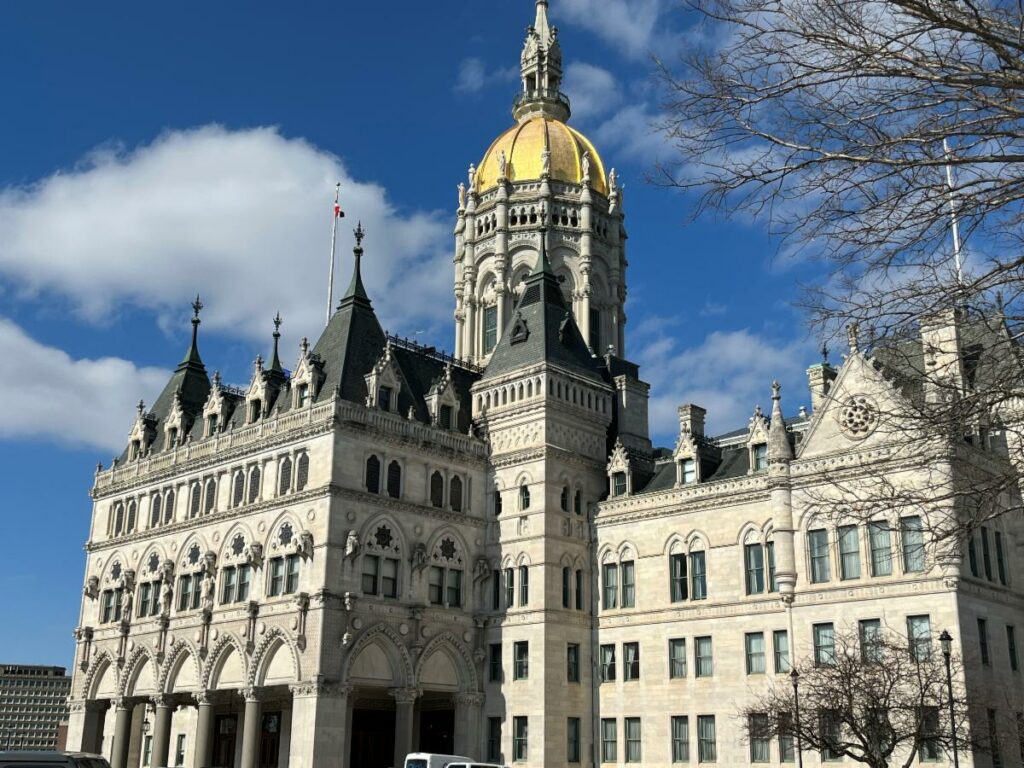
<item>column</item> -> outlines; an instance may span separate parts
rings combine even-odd
[[[67,746],[68,750],[99,754],[102,749],[102,735],[105,712],[107,705],[106,701],[71,701],[69,707]]]
[[[459,693],[454,696],[455,712],[454,746],[455,754],[463,756],[475,756],[479,751],[479,726],[480,709],[483,699],[480,694],[470,693]]]
[[[169,696],[163,695],[152,698],[155,710],[152,744],[150,766],[164,766],[168,765],[171,723],[171,717],[174,709]]]
[[[328,684],[320,679],[292,685],[291,690],[293,696],[290,723],[289,753],[288,766],[338,765],[345,766],[349,765],[351,721],[351,687]]]
[[[245,702],[240,768],[256,768],[260,740],[261,724],[261,703],[259,699],[259,689],[250,688],[243,691]]]
[[[193,768],[208,768],[211,758],[213,723],[213,709],[209,692],[203,691],[194,695],[198,707],[197,726],[194,748]]]
[[[389,693],[396,700],[394,766],[403,766],[407,755],[412,751],[412,740],[414,720],[414,703],[419,694],[418,689],[411,688],[390,689]]]
[[[129,699],[120,698],[111,700],[111,706],[115,712],[114,730],[111,754],[111,768],[127,768],[127,763],[132,717],[132,705]]]

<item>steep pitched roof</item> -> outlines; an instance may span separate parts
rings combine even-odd
[[[546,231],[541,232],[541,253],[534,271],[526,278],[520,299],[485,369],[484,378],[498,376],[526,366],[542,362],[548,362],[603,381],[599,368],[603,361],[593,357],[574,319],[570,308],[566,305],[546,252]]]

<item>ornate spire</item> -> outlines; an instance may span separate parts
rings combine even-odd
[[[197,293],[195,301],[191,305],[193,312],[193,316],[191,320],[192,328],[192,335],[190,347],[185,357],[179,365],[179,369],[186,366],[195,365],[202,367],[202,363],[198,349],[198,329],[201,323],[199,315],[204,306]]]
[[[768,440],[767,455],[768,462],[787,461],[793,459],[793,453],[787,433],[781,407],[781,386],[777,380],[772,383],[772,409]]]
[[[279,329],[282,323],[282,319],[278,311],[273,321],[275,329],[273,333],[273,347],[272,360],[270,370],[276,372],[283,372],[279,357],[279,340],[281,336]]]
[[[342,303],[348,300],[357,299],[368,302],[369,299],[362,282],[361,275],[361,259],[364,251],[362,246],[362,242],[365,236],[365,231],[360,221],[353,232],[356,243],[353,249],[354,259],[354,270],[352,279],[347,291],[342,299]]]
[[[514,105],[513,114],[516,119],[521,121],[537,115],[543,115],[565,122],[570,116],[569,100],[560,90],[562,75],[562,54],[558,39],[557,28],[550,25],[548,18],[548,0],[536,0],[536,14],[534,24],[528,28],[521,58],[521,69],[523,92]]]

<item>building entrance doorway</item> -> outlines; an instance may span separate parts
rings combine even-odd
[[[259,768],[279,768],[281,712],[267,712],[262,715],[258,764]]]
[[[213,766],[234,766],[235,758],[238,718],[237,714],[216,715],[215,722],[213,745]]]
[[[453,709],[432,709],[421,709],[420,718],[419,741],[419,751],[438,754],[454,754],[454,740],[455,714]]]
[[[353,712],[350,765],[362,768],[388,768],[394,763],[395,737],[395,715],[394,710],[355,708]]]

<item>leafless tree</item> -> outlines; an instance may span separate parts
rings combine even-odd
[[[1024,385],[1018,339],[1024,311],[1024,16],[1021,3],[978,0],[693,0],[687,6],[701,18],[680,61],[660,61],[666,96],[664,130],[678,151],[676,163],[660,166],[655,178],[665,185],[697,193],[696,215],[709,210],[765,221],[782,244],[779,258],[807,260],[813,278],[800,295],[812,332],[832,341],[847,328],[860,329],[852,344],[865,352],[902,397],[877,420],[905,438],[904,462],[938,469],[920,491],[893,483],[851,483],[842,489],[850,502],[845,514],[870,518],[878,509],[950,507],[959,517],[931,526],[938,537],[958,539],[989,518],[1021,507],[1018,485],[1024,454],[1021,430]],[[943,336],[941,326],[956,313],[961,338]],[[949,357],[955,343],[965,354]],[[965,467],[948,474],[946,463]]]
[[[799,686],[796,693],[789,680],[776,682],[770,690],[740,713],[751,750],[765,750],[766,741],[779,740],[787,751],[800,749],[816,751],[833,759],[847,757],[874,768],[910,767],[917,758],[936,760],[956,744],[959,751],[982,747],[969,738],[968,710],[959,680],[959,660],[951,659],[954,687],[952,723],[944,657],[921,640],[916,642],[884,628],[859,639],[853,632],[834,635],[834,645],[818,648],[818,657],[797,665]]]

